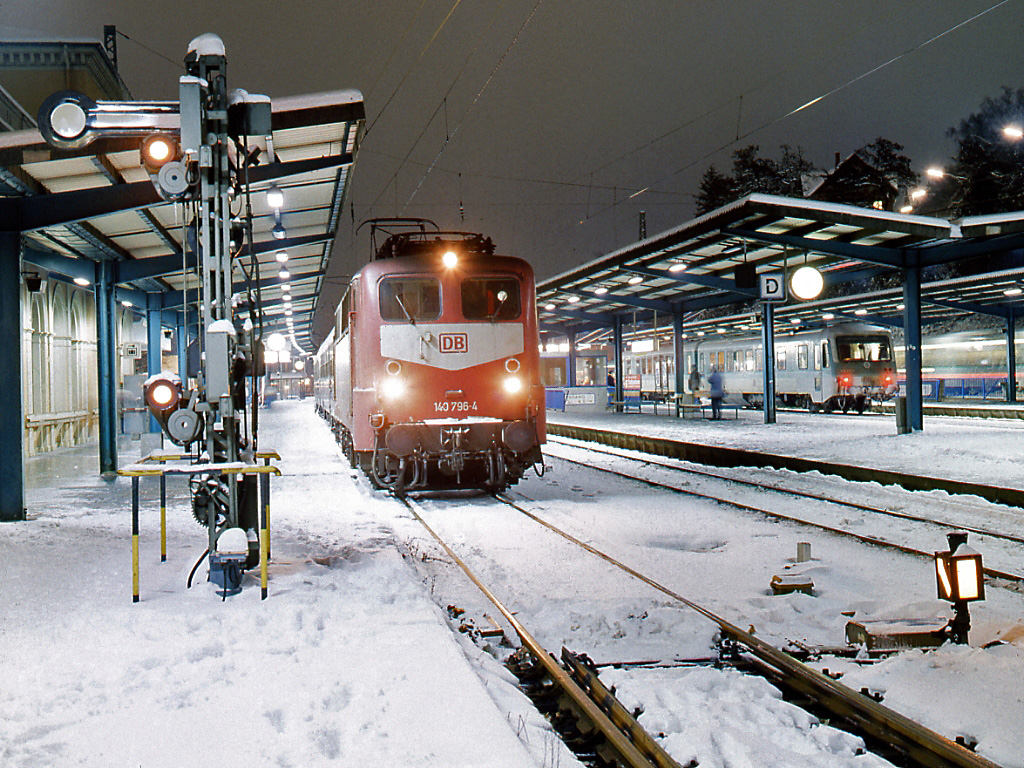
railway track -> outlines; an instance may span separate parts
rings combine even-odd
[[[839,722],[885,756],[899,755],[903,764],[945,768],[999,768],[995,764],[951,740],[886,707],[867,694],[853,691],[833,678],[806,665],[690,599],[674,591],[619,560],[563,530],[513,500],[505,493],[493,498],[588,553],[595,556],[712,622],[719,630],[727,657],[719,660],[763,676],[794,699],[810,701],[814,710],[826,712],[833,722]],[[552,706],[555,713],[552,722],[570,717],[575,740],[602,762],[634,768],[679,765],[647,735],[601,683],[592,664],[563,648],[563,666],[535,640],[518,618],[511,612],[428,523],[416,501],[402,500],[413,516],[495,606],[518,635],[524,651],[516,661],[527,689],[539,686],[538,707]]]
[[[587,453],[602,453],[620,459],[667,469],[683,474],[695,475],[737,485],[813,500],[821,503],[849,508],[871,514],[882,515],[934,526],[938,528],[964,530],[1013,544],[1024,545],[1024,536],[994,531],[990,529],[926,517],[796,489],[725,475],[708,470],[681,466],[657,461],[649,457],[639,458],[587,445]],[[549,457],[610,474],[660,489],[726,504],[770,517],[809,526],[878,546],[893,549],[932,560],[934,552],[923,550],[898,542],[857,532],[761,506],[754,505],[671,483],[664,482],[552,453],[548,450]],[[986,566],[983,570],[987,577],[1008,582],[1019,588],[1024,587],[1024,575]],[[549,444],[579,447],[563,440],[548,438]]]

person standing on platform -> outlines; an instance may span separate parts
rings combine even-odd
[[[721,406],[725,393],[723,381],[721,373],[713,366],[708,377],[709,393],[712,409],[712,420],[721,420]]]
[[[693,366],[689,375],[688,382],[689,390],[695,399],[700,388],[701,384],[701,375],[696,366]]]

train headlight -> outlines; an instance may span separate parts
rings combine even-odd
[[[445,267],[450,269],[455,267],[458,263],[458,256],[456,252],[449,250],[444,253],[442,257],[442,261]]]
[[[405,383],[402,379],[392,376],[382,381],[380,385],[381,394],[385,399],[392,400],[398,399],[405,393],[406,389]]]
[[[518,377],[512,376],[504,378],[503,385],[504,390],[509,394],[515,394],[521,391],[523,387],[522,380]]]
[[[515,373],[519,371],[520,367],[520,361],[515,358],[507,358],[504,365],[507,372],[511,373]]]

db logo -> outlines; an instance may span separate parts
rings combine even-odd
[[[468,337],[466,333],[444,333],[438,335],[441,353],[463,353],[468,352]]]

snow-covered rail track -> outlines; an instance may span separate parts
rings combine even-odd
[[[884,745],[885,751],[896,750],[911,765],[945,768],[950,767],[999,768],[995,764],[936,732],[879,703],[868,695],[852,690],[831,677],[804,664],[787,653],[760,639],[690,599],[672,590],[608,554],[570,534],[517,503],[506,495],[498,494],[495,498],[568,541],[703,616],[718,626],[724,641],[733,656],[796,698],[808,700],[872,744]],[[452,557],[457,559],[455,553],[427,526],[431,533]],[[474,582],[498,605],[491,592],[474,578]]]
[[[402,502],[451,558],[512,626],[529,657],[517,659],[520,675],[534,677],[536,698],[552,701],[555,711],[571,713],[574,735],[579,743],[573,746],[585,748],[606,763],[631,768],[681,768],[614,698],[610,692],[599,685],[595,675],[580,682],[580,665],[574,654],[563,648],[562,654],[569,669],[564,669],[534,638],[528,630],[421,516],[414,501],[404,498]]]
[[[587,454],[601,453],[633,464],[651,466],[669,470],[678,475],[693,475],[729,485],[746,487],[814,501],[824,505],[843,507],[872,515],[882,515],[938,528],[964,530],[999,541],[1012,548],[1012,559],[1019,560],[1024,536],[995,531],[990,528],[923,516],[780,485],[777,481],[762,482],[693,467],[657,461],[648,456],[638,457],[616,451],[601,449],[589,443],[586,447]],[[579,447],[570,442],[549,437],[547,457],[610,474],[660,489],[726,504],[770,517],[809,526],[878,546],[930,559],[934,553],[888,538],[856,532],[818,519],[812,519],[806,514],[798,515],[782,512],[778,509],[744,502],[719,489],[698,490],[685,483],[667,482],[643,476],[634,471],[625,471],[551,451],[550,446]],[[1024,584],[1024,575],[986,565],[984,572],[988,578],[1010,583],[1019,588]],[[941,535],[935,538],[941,542]]]

